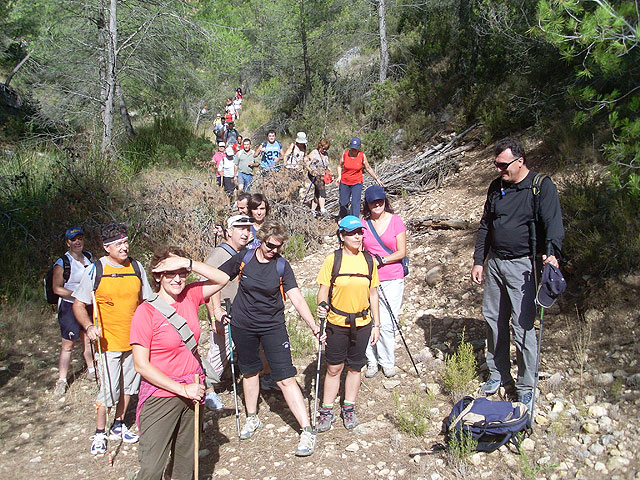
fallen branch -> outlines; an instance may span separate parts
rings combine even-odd
[[[470,228],[469,222],[459,219],[436,216],[432,217],[427,217],[415,219],[411,219],[405,222],[406,226],[413,232],[429,229],[455,229],[462,230]]]

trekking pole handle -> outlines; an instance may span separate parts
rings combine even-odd
[[[320,329],[318,337],[321,338],[324,333],[324,331],[326,316],[320,319]],[[319,305],[328,310],[329,310],[329,305],[326,301],[322,301]]]
[[[549,240],[548,239],[546,253],[547,257],[548,257],[552,255],[554,251],[552,242]]]

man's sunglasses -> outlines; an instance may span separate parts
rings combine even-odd
[[[510,162],[497,162],[495,161],[493,162],[496,167],[500,170],[505,170],[513,163],[520,159],[522,157],[518,157],[516,158]]]

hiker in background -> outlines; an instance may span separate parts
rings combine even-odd
[[[129,337],[132,317],[138,305],[152,294],[144,268],[139,262],[129,257],[129,244],[127,227],[122,224],[112,223],[101,227],[101,239],[106,255],[95,262],[91,268],[86,269],[78,286],[72,295],[74,298],[73,311],[77,320],[91,341],[99,341],[103,358],[98,362],[101,388],[96,399],[96,431],[92,438],[91,455],[106,453],[107,440],[105,431],[106,423],[106,409],[116,405],[115,419],[110,428],[110,438],[117,438],[126,443],[134,443],[138,441],[138,435],[130,431],[123,421],[131,395],[137,394],[141,377],[135,372]],[[95,325],[90,315],[93,292],[96,300],[94,315],[97,319]],[[97,278],[100,271],[102,276]]]
[[[228,283],[221,291],[213,295],[207,304],[209,316],[214,320],[210,332],[209,350],[207,359],[220,378],[229,360],[229,340],[227,332],[221,320],[227,312],[223,301],[228,298],[232,303],[238,290],[238,282],[233,281]],[[206,259],[204,263],[217,268],[238,252],[244,249],[250,238],[250,228],[253,224],[253,220],[246,215],[239,215],[231,216],[227,222],[226,241],[214,248]],[[224,406],[216,393],[213,385],[208,385],[205,404],[210,410],[220,410]]]
[[[261,228],[270,212],[270,208],[269,203],[265,196],[259,193],[251,195],[248,206],[249,210],[249,215],[253,218],[254,222],[251,228],[251,237],[250,242],[247,246],[247,248],[256,248],[260,245],[260,241],[258,239],[257,233]]]
[[[241,214],[247,216],[249,215],[249,211],[248,204],[251,198],[251,194],[246,192],[242,192],[237,196],[236,205],[237,210],[238,214]]]
[[[557,256],[560,252],[564,233],[558,191],[549,177],[544,178],[538,187],[534,187],[535,173],[527,168],[524,147],[516,139],[506,138],[497,143],[494,149],[495,159],[494,164],[499,176],[490,184],[478,233],[474,254],[474,265],[471,272],[472,282],[482,284],[485,260],[487,264],[482,311],[487,325],[487,352],[486,359],[489,370],[489,377],[480,390],[487,395],[495,394],[502,385],[507,389],[514,388],[510,368],[510,322],[516,349],[518,372],[515,387],[519,401],[527,405],[531,411],[536,368],[537,342],[534,327],[536,287],[534,277],[535,261],[532,257],[532,247],[530,240],[532,218],[538,218],[535,208],[534,188],[539,188],[539,222],[535,222],[539,238],[544,238],[544,245],[538,245],[538,253],[546,252],[549,244],[550,256],[542,255],[542,261],[558,267]]]
[[[231,146],[237,143],[238,138],[239,134],[234,125],[234,121],[232,119],[231,121],[227,120],[223,134],[223,140],[226,146]]]
[[[235,94],[234,100],[233,101],[233,105],[236,112],[236,118],[240,119],[240,114],[242,107],[242,103],[243,99],[242,92],[241,88],[237,88]]]
[[[327,364],[322,401],[316,426],[318,432],[328,431],[336,418],[333,412],[333,404],[339,392],[342,372],[346,364],[347,370],[344,389],[344,399],[341,413],[345,428],[354,429],[358,423],[355,408],[356,399],[361,381],[361,369],[366,363],[366,349],[368,345],[375,345],[380,336],[380,323],[378,309],[378,295],[376,287],[380,284],[376,265],[370,254],[361,251],[364,227],[359,218],[352,216],[346,216],[338,223],[338,236],[340,248],[326,258],[317,277],[317,281],[320,285],[317,297],[318,307],[317,312],[318,318],[327,318],[325,351]],[[330,306],[327,310],[322,304]]]
[[[247,418],[240,434],[240,439],[249,439],[263,425],[257,415],[258,398],[260,387],[258,375],[262,368],[262,362],[258,354],[261,345],[272,368],[272,376],[282,391],[286,403],[302,429],[295,455],[310,456],[315,449],[316,438],[311,426],[301,390],[296,380],[297,369],[293,366],[284,312],[285,293],[297,311],[315,335],[319,335],[320,330],[298,286],[290,264],[278,254],[289,236],[282,224],[269,219],[259,231],[258,236],[261,243],[257,249],[239,253],[220,266],[220,270],[228,275],[230,279],[240,278],[237,294],[232,306],[231,327],[233,342],[236,347],[239,368],[243,376],[242,381]]]
[[[94,376],[94,360],[89,339],[76,319],[72,308],[74,300],[72,294],[79,284],[86,267],[91,265],[92,257],[91,253],[84,251],[84,233],[81,227],[71,227],[65,231],[65,241],[68,251],[54,263],[52,286],[54,293],[59,296],[58,305],[58,320],[61,332],[62,340],[59,360],[58,377],[54,391],[54,396],[63,396],[68,386],[67,377],[75,341],[82,341],[84,358],[88,374]]]
[[[237,153],[235,158],[238,174],[238,192],[250,192],[250,188],[253,178],[254,169],[259,166],[259,162],[255,160],[254,152],[251,148],[251,140],[247,138],[243,140],[242,146],[242,150]]]
[[[237,118],[237,113],[235,109],[234,103],[234,99],[232,97],[228,97],[226,101],[225,111],[227,116],[227,123],[232,122],[234,122]],[[229,117],[230,115],[230,121],[229,119],[228,115]]]
[[[169,454],[173,457],[168,477],[178,479],[190,479],[193,475],[194,442],[194,403],[200,403],[205,394],[204,374],[199,357],[190,350],[178,329],[185,321],[190,331],[187,337],[193,336],[197,345],[201,333],[198,317],[199,306],[203,304],[228,281],[228,277],[215,268],[204,263],[190,260],[182,250],[176,247],[165,247],[156,251],[150,265],[153,281],[153,290],[158,294],[137,307],[131,323],[130,340],[136,372],[142,377],[136,415],[140,436],[138,454],[140,470],[136,478],[140,480],[153,480],[162,478]],[[187,277],[191,271],[207,280],[187,284]],[[174,323],[164,310],[168,310],[181,317]],[[197,374],[200,381],[194,382]]]
[[[339,189],[339,203],[340,205],[339,218],[342,218],[349,214],[356,217],[360,217],[361,197],[363,185],[363,167],[371,175],[380,186],[385,187],[368,163],[366,156],[361,150],[361,141],[358,137],[354,137],[349,143],[349,149],[344,151],[338,167]],[[351,202],[350,210],[346,209]]]
[[[276,140],[276,134],[275,130],[269,130],[267,136],[267,141],[263,142],[255,151],[254,156],[256,158],[262,154],[262,158],[260,164],[261,171],[263,175],[267,174],[271,171],[278,170],[278,164],[282,159],[282,146],[280,142]]]
[[[311,204],[311,208],[312,212],[316,213],[317,206],[321,215],[326,214],[325,204],[326,194],[324,175],[328,173],[331,174],[330,169],[329,158],[327,152],[331,145],[329,139],[323,138],[318,143],[315,149],[311,151],[307,158],[305,165],[307,171],[308,179],[312,182],[314,190],[314,197]]]
[[[216,143],[223,142],[224,121],[221,115],[221,114],[218,113],[214,122],[213,123],[213,130],[216,137]]]
[[[363,247],[376,258],[380,283],[379,289],[384,292],[385,297],[380,296],[380,340],[374,345],[369,345],[366,352],[367,360],[367,368],[365,374],[367,378],[375,377],[380,365],[386,378],[396,376],[395,361],[395,326],[388,309],[390,307],[394,317],[398,319],[402,306],[404,287],[404,270],[402,262],[406,255],[406,228],[401,218],[394,213],[383,188],[377,185],[366,188],[363,212],[363,217],[368,228],[364,229]]]
[[[216,180],[216,184],[220,187],[222,186],[222,175],[219,170],[220,165],[225,155],[225,151],[226,147],[224,141],[220,141],[217,145],[217,149],[216,153],[212,157],[210,162],[212,170],[215,169]]]
[[[235,157],[233,149],[231,146],[226,146],[225,155],[220,163],[218,167],[218,171],[222,176],[222,182],[224,190],[228,197],[231,199],[235,190],[237,177],[237,167],[235,163]]]
[[[298,132],[295,141],[288,148],[284,155],[285,163],[284,162],[285,168],[296,171],[300,171],[306,163],[307,157],[307,137],[305,132]]]

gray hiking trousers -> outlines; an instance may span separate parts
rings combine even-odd
[[[519,396],[533,390],[536,365],[537,347],[536,333],[534,327],[535,309],[535,282],[533,277],[531,260],[527,257],[510,260],[502,260],[490,254],[487,264],[482,312],[487,324],[487,354],[486,359],[491,379],[501,380],[504,384],[511,379],[510,366],[510,323],[513,332],[518,370],[516,388]]]

